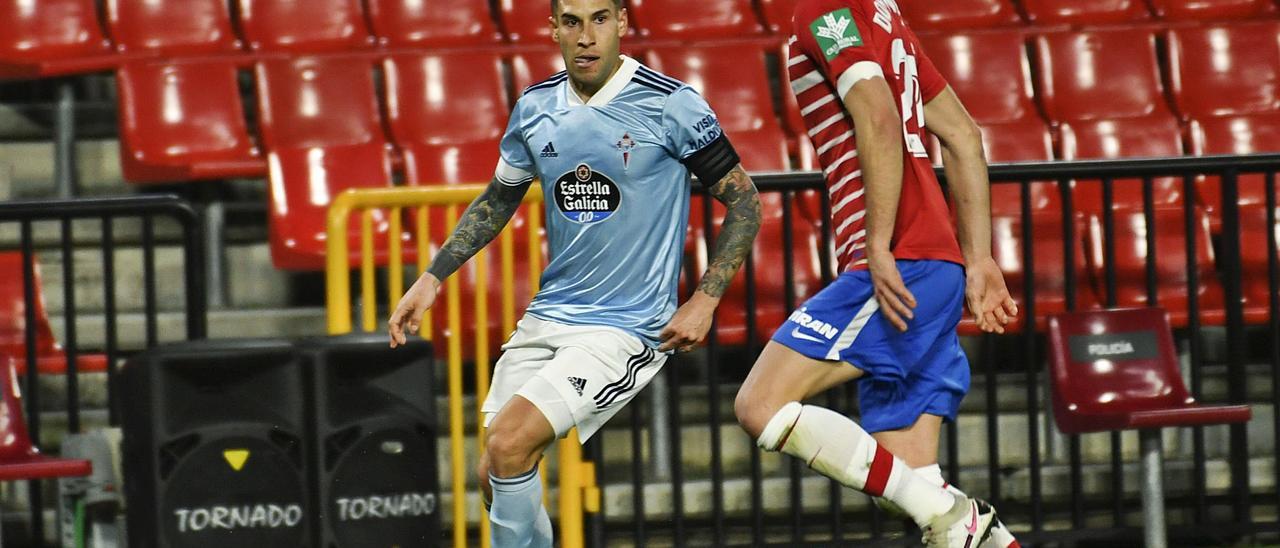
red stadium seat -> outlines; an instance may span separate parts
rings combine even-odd
[[[443,54],[421,53],[392,56],[383,63],[387,82],[387,108],[389,125],[394,142],[409,156],[418,145],[440,146],[476,142],[495,143],[504,133],[510,108],[507,102],[502,60],[495,54],[467,52]],[[430,182],[410,175],[411,184]],[[493,165],[489,165],[485,181],[491,176]]]
[[[984,124],[980,126],[984,143],[984,148],[988,162],[995,163],[1046,161],[1053,159],[1052,137],[1046,124],[1037,117],[1017,121],[995,124]],[[993,214],[1020,215],[1022,190],[1018,184],[1005,183],[991,185],[991,209]],[[1031,187],[1031,205],[1034,210],[1060,211],[1059,191],[1055,182],[1032,182]]]
[[[764,51],[752,48],[744,51],[740,45],[692,47],[688,46],[655,48],[650,51],[649,66],[671,77],[684,82],[700,92],[715,112],[722,127],[742,158],[744,167],[750,171],[785,171],[790,167],[786,136],[774,113]]]
[[[258,63],[256,70],[262,138],[269,152],[270,208],[270,239],[275,266],[288,269],[320,269],[324,268],[326,216],[328,206],[340,192],[349,188],[375,188],[391,186],[392,172],[389,147],[383,134],[370,62],[362,58],[333,56],[317,58],[269,59]],[[388,228],[386,215],[375,214],[376,242],[384,247]],[[359,222],[352,221],[352,264],[358,264]],[[386,248],[378,247],[378,263],[385,264]]]
[[[182,2],[159,2],[144,0],[107,0],[105,8],[108,27],[118,50],[122,52],[148,52],[172,56],[240,52],[241,44],[232,30],[229,6],[224,0],[189,0]]]
[[[110,44],[104,37],[98,22],[94,0],[29,0],[20,2],[10,1],[0,3],[0,21],[4,21],[4,30],[0,35],[0,78],[38,78],[104,70],[112,67],[120,60],[113,52]]]
[[[1147,117],[1073,122],[1063,122],[1060,126],[1062,152],[1060,156],[1063,160],[1180,157],[1183,149],[1180,129],[1176,120],[1166,113]],[[1078,211],[1097,212],[1103,209],[1101,183],[1097,181],[1077,182],[1074,191],[1074,205]],[[1113,183],[1114,205],[1143,206],[1141,180],[1120,179]],[[1154,203],[1159,204],[1180,204],[1182,199],[1182,181],[1171,177],[1154,178]]]
[[[229,62],[211,61],[169,62],[128,62],[117,71],[122,167],[125,178],[132,182],[167,182],[234,177],[262,177],[266,172],[266,161],[248,134],[237,78],[237,68]]]
[[[1034,267],[1035,323],[1037,331],[1044,329],[1046,317],[1067,310],[1066,292],[1065,238],[1061,213],[1057,211],[1038,211],[1033,213],[1030,226],[1035,244],[1033,252]],[[1007,333],[1020,332],[1025,326],[1027,306],[1025,300],[1026,271],[1023,256],[1023,225],[1020,213],[992,215],[992,255],[1003,273],[1010,294],[1019,306],[1019,317],[1005,328]],[[1086,310],[1100,307],[1099,300],[1092,289],[1092,279],[1089,274],[1084,241],[1088,235],[1084,215],[1075,215],[1075,236],[1073,268],[1076,292],[1075,310]],[[959,327],[961,335],[977,335],[981,332],[966,308],[965,318]]]
[[[0,439],[0,481],[11,481],[25,479],[79,477],[87,476],[92,473],[92,464],[90,460],[61,458],[43,455],[30,438],[24,417],[21,392],[17,378],[16,360],[10,356],[0,354]]]
[[[1033,99],[1030,67],[1025,49],[1024,35],[1019,32],[1006,30],[968,34],[946,35],[925,35],[920,38],[926,54],[951,86],[970,114],[980,124],[999,123],[1039,117]]]
[[[1150,32],[1139,28],[1114,28],[1079,32],[1051,32],[1036,37],[1039,62],[1039,96],[1050,121],[1071,121],[1143,116],[1168,112],[1156,56],[1155,36]]]
[[[1252,112],[1280,112],[1280,28],[1280,21],[1266,21],[1197,27],[1177,27],[1167,32],[1170,60],[1170,87],[1178,110],[1184,117],[1195,118]]]
[[[19,372],[25,373],[27,360],[25,304],[24,295],[24,281],[22,252],[0,252],[0,310],[5,311],[0,316],[0,356],[11,356]],[[46,311],[40,265],[33,261],[35,322],[37,371],[43,374],[61,374],[66,371],[67,359],[64,349],[56,340]],[[77,371],[99,373],[107,371],[107,360],[103,354],[78,354],[76,359]]]
[[[901,0],[899,4],[904,18],[915,31],[944,31],[967,30],[1015,25],[1022,22],[1010,0],[954,0],[943,2],[932,0]]]
[[[759,0],[759,2],[765,21],[771,32],[782,34],[784,36],[789,36],[793,31],[792,23],[794,8],[799,0]]]
[[[1199,0],[1192,2],[1184,0],[1150,0],[1157,15],[1162,18],[1172,20],[1245,19],[1249,18],[1271,16],[1276,12],[1276,6],[1269,0]]]
[[[1021,0],[1031,24],[1046,25],[1068,24],[1073,25],[1095,25],[1146,21],[1152,17],[1144,0]]]
[[[1122,307],[1153,306],[1147,299],[1146,262],[1149,255],[1155,256],[1156,274],[1156,305],[1168,310],[1175,327],[1187,326],[1189,318],[1188,306],[1187,235],[1184,229],[1184,208],[1163,207],[1153,210],[1156,250],[1148,250],[1146,243],[1147,226],[1142,208],[1121,207],[1114,211],[1115,234],[1111,235],[1115,247],[1116,305]],[[1214,258],[1208,216],[1197,207],[1195,263],[1197,267],[1199,286],[1197,291],[1200,321],[1205,324],[1220,325],[1225,321],[1224,296],[1214,268]],[[1106,302],[1104,230],[1101,219],[1095,215],[1090,221],[1091,261],[1097,294]]]
[[[524,49],[512,54],[512,78],[517,99],[525,88],[540,82],[557,73],[565,70],[565,65],[560,50],[551,45],[543,47]]]
[[[450,2],[447,8],[418,0],[367,0],[369,20],[374,34],[382,45],[392,47],[434,47],[439,46],[489,44],[503,40],[491,19],[487,0],[465,0]],[[547,3],[543,1],[543,9],[547,10]]]
[[[507,37],[513,42],[520,43],[536,43],[551,44],[551,39],[549,2],[542,0],[498,0],[498,7]]]
[[[1243,205],[1240,210],[1243,297],[1245,302],[1245,318],[1247,322],[1255,324],[1263,323],[1270,319],[1270,301],[1267,230],[1274,230],[1276,242],[1280,242],[1280,223],[1267,228],[1265,204]],[[1275,216],[1280,220],[1280,209]],[[1280,253],[1279,243],[1275,252]]]
[[[1275,153],[1280,151],[1280,111],[1232,116],[1225,116],[1190,120],[1190,147],[1194,155]],[[1220,222],[1219,213],[1221,206],[1220,180],[1216,177],[1205,177],[1197,181],[1197,200],[1213,217],[1215,234]],[[1238,179],[1238,203],[1242,205],[1265,204],[1265,176],[1261,174],[1241,174]]]
[[[700,0],[694,3],[681,0],[630,0],[627,5],[630,14],[641,35],[657,39],[692,39],[704,40],[720,38],[735,38],[763,34],[763,29],[757,19],[752,4],[749,0]]]
[[[376,42],[366,28],[360,0],[247,0],[236,0],[239,4],[240,27],[251,49],[256,52],[315,53],[365,49],[370,48]]]

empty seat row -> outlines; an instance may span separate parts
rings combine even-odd
[[[1136,0],[955,0],[944,2],[925,0],[899,0],[905,20],[917,31],[951,31],[1023,25],[1050,26],[1066,25],[1077,26],[1142,22],[1154,20],[1181,21],[1248,19],[1273,16],[1278,11],[1273,0],[1210,0],[1191,2],[1179,0]]]
[[[253,53],[317,53],[392,48],[467,47],[546,41],[550,34],[549,3],[544,0],[498,0],[491,14],[489,0],[452,1],[447,9],[431,9],[424,0],[186,0],[182,2],[158,2],[146,0],[105,0],[105,21],[99,21],[96,0],[29,0],[0,4],[0,19],[7,22],[5,35],[0,38],[0,78],[34,78],[109,69],[128,59],[139,57]],[[627,5],[635,35],[656,40],[737,38],[789,33],[794,0],[702,0],[696,3],[677,0],[631,0]],[[1206,0],[1195,2],[1152,0],[1151,7],[1143,0],[1020,0],[1027,22],[1038,25],[1137,22],[1158,18],[1167,20],[1271,17],[1277,10],[1272,0]],[[1012,0],[901,0],[902,12],[918,31],[949,30],[1010,26],[1024,22]]]

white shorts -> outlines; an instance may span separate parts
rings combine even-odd
[[[550,422],[558,438],[566,436],[571,428],[577,426],[579,441],[584,443],[643,388],[662,369],[668,355],[648,347],[638,338],[620,329],[602,326],[573,326],[544,320],[527,315],[519,321],[511,339],[502,346],[503,354],[496,364],[489,393],[482,406],[486,428],[512,396],[519,395],[534,404]]]

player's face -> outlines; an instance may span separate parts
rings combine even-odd
[[[627,26],[627,11],[616,9],[613,0],[560,0],[558,11],[550,19],[554,39],[559,43],[569,75],[580,90],[594,94],[620,66],[620,37],[625,33]]]

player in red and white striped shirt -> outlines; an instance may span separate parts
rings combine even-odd
[[[929,547],[1018,546],[989,505],[946,487],[936,461],[942,420],[953,420],[969,387],[969,366],[955,331],[966,301],[983,331],[1000,332],[1018,313],[991,253],[988,179],[979,130],[904,23],[895,0],[800,0],[796,5],[789,44],[788,74],[830,193],[839,277],[790,316],[763,351],[738,395],[736,409],[739,420],[761,447],[801,458],[814,469],[849,486],[893,502],[922,526]],[[798,403],[838,384],[859,379],[862,426],[829,409]],[[959,222],[958,232],[924,146],[926,127],[939,138]]]

